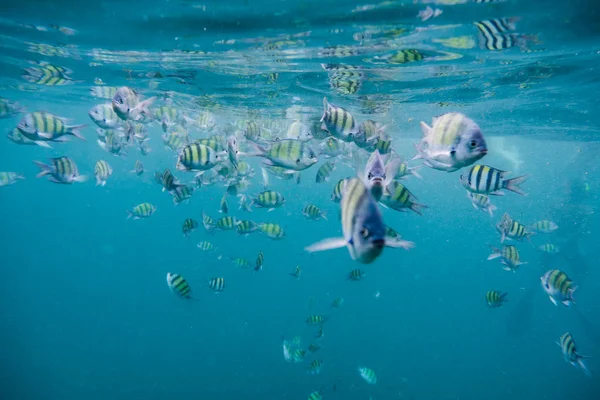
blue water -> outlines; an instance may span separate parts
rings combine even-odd
[[[310,393],[323,388],[323,399],[596,399],[600,397],[600,294],[598,262],[600,120],[598,116],[600,9],[595,1],[518,1],[458,4],[400,1],[366,3],[346,1],[213,2],[171,1],[21,2],[8,0],[0,19],[0,97],[19,103],[25,110],[14,117],[0,119],[0,131],[9,133],[26,113],[44,110],[88,126],[81,131],[87,140],[52,144],[52,149],[1,142],[0,170],[22,173],[26,179],[0,189],[1,248],[0,319],[0,399],[160,399],[191,398],[306,399]],[[197,189],[188,204],[173,205],[172,197],[153,181],[152,173],[169,168],[184,182],[193,181],[193,173],[175,170],[176,152],[164,148],[160,122],[149,125],[151,154],[144,156],[133,147],[126,157],[115,157],[98,147],[96,128],[86,111],[105,100],[89,95],[96,77],[108,85],[135,87],[144,97],[159,96],[155,105],[172,104],[182,110],[214,112],[218,130],[237,121],[291,121],[290,107],[298,107],[303,120],[320,119],[323,96],[349,109],[358,120],[372,119],[387,125],[394,151],[415,167],[413,144],[421,138],[420,122],[450,111],[465,113],[482,127],[490,153],[480,162],[530,177],[523,185],[528,197],[511,193],[491,199],[498,208],[493,218],[472,208],[457,177],[463,172],[448,173],[421,167],[422,180],[412,177],[403,181],[427,208],[422,215],[383,209],[384,221],[417,246],[411,251],[388,249],[373,264],[363,265],[351,260],[345,248],[310,255],[303,248],[323,238],[340,236],[339,205],[329,200],[335,182],[356,172],[339,161],[328,183],[315,184],[315,173],[325,160],[301,173],[301,183],[271,178],[269,188],[285,195],[285,206],[270,212],[258,208],[251,214],[238,210],[236,197],[228,196],[231,215],[260,222],[277,222],[285,228],[286,238],[278,242],[256,233],[244,238],[230,232],[205,233],[201,227],[186,239],[180,229],[186,217],[201,221],[202,210],[216,219],[225,188],[223,183]],[[517,244],[525,264],[514,273],[502,270],[499,261],[486,261],[490,245],[500,245],[495,226],[504,212],[527,225],[546,218],[559,224],[559,230]],[[518,16],[517,32],[538,39],[525,50],[517,47],[498,51],[449,48],[436,40],[462,36],[476,38],[475,21]],[[56,185],[40,177],[33,161],[68,155],[91,180],[84,184]],[[578,285],[574,307],[553,306],[539,284],[540,275],[553,267],[565,271]],[[321,63],[342,63],[364,67],[365,78],[356,94],[342,94],[333,90]],[[41,60],[71,69],[74,84],[63,86],[34,85],[21,78],[22,70]],[[556,342],[565,331],[571,332],[592,374],[591,379],[565,361]],[[303,347],[316,342],[323,348],[299,364],[285,363],[281,340],[299,336]],[[165,277],[168,271],[180,273],[189,281],[197,301],[187,302],[170,292]],[[388,64],[385,57],[408,47],[426,54],[423,60],[405,64]],[[263,270],[257,273],[235,267],[228,257],[247,257],[252,263],[261,249],[266,257]],[[106,186],[94,186],[93,165],[103,158],[114,168]],[[151,202],[158,210],[148,219],[128,220],[126,211],[143,202]],[[497,309],[487,308],[483,297],[488,290],[508,291],[508,303]],[[256,172],[246,193],[251,196],[263,190],[259,158],[247,158]],[[299,211],[311,202],[327,213],[328,221],[308,221]],[[314,338],[318,329],[304,323],[314,313],[328,316],[322,340]],[[352,46],[356,53],[344,58],[322,55],[325,46]],[[226,291],[217,295],[206,288],[207,279],[218,276],[226,277]],[[357,372],[359,366],[371,367],[378,375],[378,384],[368,385]],[[365,98],[381,99],[388,111],[366,114]],[[416,15],[428,5],[443,10],[441,15],[422,22]],[[561,246],[561,254],[545,255],[535,248],[549,241]],[[320,375],[308,375],[305,370],[314,357],[324,361]],[[372,32],[402,28],[405,33],[382,41]],[[53,45],[62,55],[40,55],[33,44]],[[353,267],[367,272],[360,283],[344,279]],[[203,254],[195,244],[209,239],[217,249]],[[129,172],[137,159],[144,163],[145,173],[139,177]],[[288,276],[298,264],[303,268],[300,280]],[[274,51],[264,47],[280,40],[290,41]],[[50,25],[73,28],[75,35],[66,35]],[[330,306],[336,296],[345,298],[339,310]],[[272,83],[267,75],[279,73]]]

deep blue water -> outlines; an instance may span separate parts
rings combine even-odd
[[[0,21],[0,97],[20,103],[23,113],[0,120],[0,131],[9,133],[26,113],[44,110],[88,126],[81,131],[86,139],[52,144],[52,149],[14,144],[6,138],[0,145],[0,170],[22,173],[26,179],[0,189],[2,276],[0,287],[0,399],[160,399],[193,398],[303,399],[323,387],[323,399],[597,399],[600,395],[600,294],[598,262],[600,120],[598,116],[600,8],[594,1],[511,1],[488,4],[440,4],[406,1],[364,3],[347,1],[210,2],[174,1],[19,2],[5,0]],[[238,210],[236,197],[227,196],[231,215],[259,222],[279,222],[287,232],[284,240],[274,241],[257,233],[243,238],[232,232],[205,233],[201,227],[185,239],[180,230],[186,217],[201,221],[202,210],[216,219],[225,184],[197,188],[188,204],[173,205],[172,197],[153,181],[152,173],[169,168],[184,182],[193,181],[193,173],[175,170],[176,153],[164,147],[160,121],[148,125],[151,151],[146,157],[133,147],[126,157],[115,157],[98,147],[96,127],[86,113],[96,104],[108,101],[90,96],[95,77],[110,86],[130,86],[146,97],[159,96],[155,105],[172,104],[184,112],[213,111],[217,122],[214,134],[237,121],[291,122],[292,106],[299,107],[302,120],[320,119],[323,96],[349,109],[358,120],[372,119],[387,125],[394,151],[415,167],[413,143],[422,138],[418,123],[447,112],[465,113],[482,127],[490,153],[480,162],[530,177],[523,185],[528,197],[511,193],[491,199],[498,208],[493,217],[473,209],[458,178],[462,172],[448,173],[421,167],[422,180],[412,177],[403,181],[427,208],[422,215],[383,209],[384,221],[417,246],[410,251],[387,249],[373,264],[360,265],[343,249],[309,255],[303,247],[326,237],[340,236],[339,205],[329,200],[335,182],[356,172],[339,161],[328,183],[315,184],[315,173],[325,160],[301,173],[301,183],[271,178],[269,188],[285,195],[285,206],[270,212],[258,208],[251,214]],[[558,223],[559,230],[517,244],[525,264],[514,273],[503,271],[498,260],[486,261],[490,244],[500,246],[495,225],[505,211],[528,226],[544,218]],[[438,40],[464,36],[476,39],[475,21],[518,16],[517,32],[537,39],[525,52],[517,47],[496,51],[478,48],[460,49],[445,46]],[[39,172],[34,162],[65,155],[73,159],[90,181],[62,186],[34,176]],[[553,267],[565,271],[578,285],[574,307],[553,306],[539,284],[540,275]],[[73,84],[64,86],[33,85],[22,78],[22,70],[42,61],[72,69]],[[340,63],[364,67],[364,77],[356,94],[335,92],[321,63]],[[591,379],[565,361],[556,342],[566,330],[573,335],[591,373]],[[296,365],[284,362],[281,338],[300,337],[303,348],[316,342],[323,348]],[[189,281],[197,301],[187,302],[171,293],[165,279],[167,272],[179,272]],[[253,263],[259,250],[266,256],[263,270],[257,273],[235,267],[228,257],[246,257]],[[403,64],[386,63],[385,57],[407,48],[420,50],[424,60]],[[94,186],[94,164],[102,158],[114,170],[105,187]],[[143,202],[153,203],[158,211],[148,219],[128,220],[126,211]],[[488,290],[508,291],[508,302],[498,309],[487,308],[483,297]],[[317,328],[306,326],[305,319],[314,313],[329,316],[322,339],[315,339]],[[309,221],[299,212],[311,202],[327,212],[328,221]],[[252,196],[263,190],[259,158],[246,159],[257,170],[246,193]],[[366,114],[365,98],[386,99],[384,113]],[[207,279],[218,276],[226,278],[226,291],[215,295],[206,286]],[[368,385],[356,371],[359,366],[371,367],[378,375],[378,384]],[[327,46],[353,47],[351,56],[333,57],[321,54]],[[443,10],[441,15],[423,22],[416,15],[428,5]],[[536,249],[547,241],[561,246],[561,253],[547,256]],[[324,362],[320,375],[309,375],[304,371],[315,357]],[[63,56],[39,54],[33,44],[53,45]],[[353,267],[367,272],[360,283],[344,279]],[[202,240],[210,240],[217,249],[208,255],[195,247]],[[141,177],[129,172],[139,159],[146,171]],[[402,34],[380,40],[381,32],[401,28]],[[74,28],[75,35],[65,35],[50,25]],[[300,280],[288,276],[298,264],[303,268]],[[345,298],[339,310],[330,306],[336,296]],[[273,51],[265,46],[279,40],[288,41]],[[207,136],[191,129],[193,137]]]

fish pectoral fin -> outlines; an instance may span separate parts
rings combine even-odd
[[[305,250],[309,252],[313,252],[329,250],[344,247],[347,245],[347,241],[341,237],[336,238],[328,238],[315,243],[309,246],[305,247]]]
[[[386,247],[397,248],[401,248],[407,250],[409,250],[415,247],[415,243],[414,242],[398,239],[392,239],[394,240],[388,239],[390,240],[386,240],[385,245]]]
[[[46,142],[42,141],[35,141],[33,142],[39,146],[46,148],[52,148],[51,145]]]
[[[556,300],[551,296],[549,296],[550,299],[552,303],[556,306],[558,306],[558,304]]]

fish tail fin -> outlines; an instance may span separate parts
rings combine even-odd
[[[422,216],[423,215],[422,212],[424,208],[430,208],[426,205],[413,202],[412,202],[409,208],[413,211]]]
[[[416,171],[422,167],[420,164],[419,166],[413,167],[409,169],[410,174],[411,174],[416,177],[420,179],[423,179],[423,177]]]
[[[497,210],[497,207],[494,205],[490,205],[488,208],[488,213],[489,213],[491,218],[493,218],[493,211]]]
[[[591,377],[591,374],[587,367],[583,361],[583,358],[590,358],[585,356],[579,355],[579,357],[577,363],[586,376]]]
[[[43,176],[47,175],[51,173],[52,167],[41,162],[37,161],[33,161],[41,170],[36,176],[36,178],[39,178]]]
[[[518,186],[522,183],[530,176],[528,175],[523,175],[518,177],[510,179],[504,181],[502,185],[505,189],[509,190],[521,195],[526,196],[528,195]]]
[[[492,246],[488,244],[492,252],[487,258],[487,260],[491,260],[497,258],[501,256],[501,250]]]
[[[500,295],[500,301],[503,302],[508,302],[507,298],[506,298],[508,294],[509,293],[505,292]]]
[[[127,214],[127,219],[129,219],[133,217],[134,217],[134,213],[132,211],[128,210],[126,210]]]
[[[88,126],[87,124],[80,124],[82,125],[77,125],[68,127],[68,133],[80,139],[85,141],[86,140],[84,136],[81,135],[80,130]]]

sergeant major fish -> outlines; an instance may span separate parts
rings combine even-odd
[[[156,97],[151,97],[141,102],[138,94],[135,90],[125,86],[118,88],[112,100],[112,105],[115,112],[122,120],[135,120],[133,121],[141,120],[144,116],[148,117],[152,117],[151,113],[147,108],[152,105],[156,99]]]
[[[467,190],[473,193],[497,195],[500,196],[504,195],[503,189],[509,190],[516,193],[525,196],[525,194],[518,185],[522,183],[529,177],[525,175],[510,179],[505,179],[506,171],[500,170],[481,164],[472,166],[467,174],[460,175],[460,181]]]
[[[577,288],[577,287],[569,277],[562,271],[556,269],[546,272],[540,279],[544,290],[548,295],[553,304],[557,306],[559,301],[568,307],[574,302],[573,295]]]
[[[87,177],[79,174],[77,166],[73,160],[64,156],[63,157],[53,158],[50,159],[50,165],[47,165],[38,161],[33,162],[42,170],[36,175],[36,179],[49,174],[51,182],[62,184],[71,184],[75,182],[83,183],[83,182],[87,181]]]
[[[411,248],[414,244],[407,241],[386,241],[385,228],[381,213],[375,200],[363,182],[357,178],[353,178],[345,182],[341,205],[341,210],[343,237],[326,239],[307,247],[306,251],[313,252],[333,249],[347,246],[351,258],[365,264],[373,262],[382,252],[384,247],[401,247],[407,249]]]
[[[359,132],[354,117],[345,109],[328,103],[327,99],[325,97],[323,100],[324,111],[320,122],[322,122],[322,129],[327,131],[332,135],[347,142],[353,141],[353,135]]]
[[[562,335],[557,343],[561,348],[564,359],[569,363],[575,367],[581,369],[588,377],[592,375],[591,374],[582,360],[589,357],[581,355],[577,351],[575,342],[572,336],[568,331]]]
[[[24,136],[42,147],[51,147],[44,141],[64,141],[67,135],[75,136],[80,139],[86,140],[78,131],[88,125],[83,124],[81,125],[67,126],[62,118],[47,112],[41,112],[35,112],[26,114],[20,122],[17,127]]]
[[[478,125],[465,115],[457,113],[449,113],[433,119],[432,127],[421,121],[421,128],[424,136],[420,143],[416,146],[417,154],[413,159],[423,159],[425,165],[431,168],[443,171],[452,172],[472,164],[486,155],[488,150],[485,140]]]

